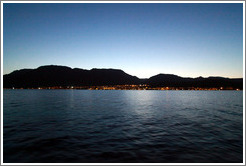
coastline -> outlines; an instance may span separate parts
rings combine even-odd
[[[2,88],[5,89],[29,89],[48,90],[54,90],[58,89],[65,90],[158,90],[162,91],[169,90],[203,90],[208,91],[212,90],[212,91],[231,90],[235,90],[237,91],[242,90],[244,89],[240,89],[231,87],[153,87],[146,85],[118,85],[114,86],[61,86],[43,87],[34,87],[16,88],[15,87],[9,88]]]

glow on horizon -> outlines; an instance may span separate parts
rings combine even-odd
[[[3,8],[3,36],[4,45],[3,66],[3,74],[7,74],[15,70],[26,68],[35,68],[45,65],[60,65],[75,68],[89,69],[96,68],[109,68],[120,69],[131,75],[134,75],[140,78],[147,78],[161,73],[178,75],[184,77],[198,77],[219,76],[233,78],[243,78],[243,4],[234,4],[230,3],[224,4],[165,4],[82,4],[12,4],[4,3]]]

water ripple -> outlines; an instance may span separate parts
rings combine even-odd
[[[187,163],[227,163],[242,162],[243,156],[243,110],[242,93],[232,91],[228,92],[223,91],[219,92],[195,91],[190,92],[172,91],[147,91],[143,92],[133,91],[94,91],[80,90],[76,91],[62,90],[40,91],[36,90],[30,91],[22,90],[4,90],[4,103],[3,140],[4,162],[15,162],[66,163]]]

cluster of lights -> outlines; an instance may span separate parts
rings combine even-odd
[[[230,87],[217,87],[211,88],[193,87],[152,87],[148,85],[144,84],[139,84],[141,85],[123,85],[105,86],[68,86],[62,87],[64,86],[45,87],[29,88],[17,88],[13,87],[10,89],[76,89],[93,90],[242,90],[237,88],[237,89]]]

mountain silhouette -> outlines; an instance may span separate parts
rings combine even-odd
[[[23,87],[24,88],[31,87],[35,88],[36,87],[63,86],[84,86],[107,85],[111,85],[134,84],[139,84],[140,80],[136,77],[127,74],[121,70],[113,69],[95,69],[87,70],[75,68],[74,69],[64,66],[60,66],[51,65],[47,66],[42,66],[35,69],[28,69],[18,70],[4,76],[3,81],[4,79],[4,88],[9,88],[14,87],[19,88]]]
[[[243,80],[242,78],[232,79],[221,77],[211,77],[205,78],[201,77],[193,78],[185,78],[170,74],[158,74],[158,75],[151,77],[148,79],[147,83],[152,86],[156,87],[157,86],[161,86],[180,87],[193,87],[210,88],[214,87],[212,88],[228,87],[236,89],[242,89],[243,87]]]
[[[17,70],[9,74],[3,75],[3,87],[6,88],[34,88],[41,87],[64,86],[99,86],[128,85],[132,85],[147,84],[152,87],[159,87],[163,86],[174,87],[227,87],[243,89],[243,78],[232,79],[221,77],[211,77],[205,78],[201,77],[193,78],[186,78],[171,74],[160,74],[153,76],[148,79],[140,79],[136,76],[132,76],[119,69],[95,69],[87,70],[76,68],[73,69],[69,67],[63,66],[49,65],[47,66],[42,66],[35,69],[27,69]]]

